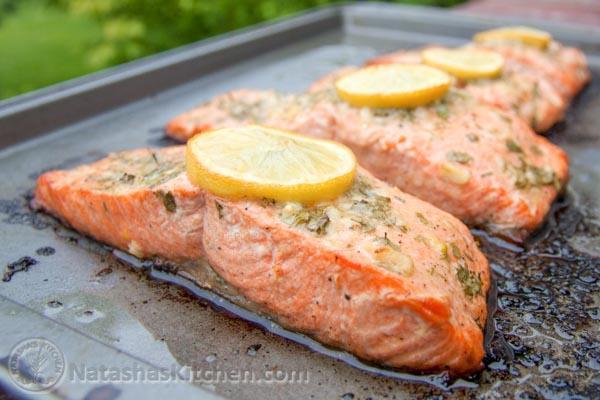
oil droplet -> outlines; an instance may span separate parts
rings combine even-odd
[[[217,358],[216,354],[212,353],[205,357],[205,361],[209,363],[209,364],[212,363],[217,360]]]
[[[63,306],[63,305],[60,301],[56,300],[52,300],[47,303],[47,305],[48,307],[53,308],[59,308]]]
[[[101,312],[96,310],[87,310],[76,316],[76,320],[81,323],[87,324],[95,321],[104,317],[104,313]]]
[[[262,344],[256,344],[249,346],[247,349],[246,354],[250,356],[256,356],[258,351],[262,346]]]
[[[47,302],[43,312],[45,316],[52,316],[57,314],[63,311],[63,303],[57,300],[52,300]]]

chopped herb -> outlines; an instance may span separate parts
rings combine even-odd
[[[153,152],[151,152],[151,155],[153,159],[156,164],[160,164],[159,163],[158,159],[155,153]]]
[[[389,109],[379,108],[375,108],[371,110],[371,111],[374,116],[383,117],[387,117],[391,115],[391,110]]]
[[[402,119],[407,119],[411,122],[414,122],[415,118],[414,111],[413,109],[398,109],[397,114],[398,112],[398,116]]]
[[[479,136],[476,134],[472,133],[468,133],[466,136],[469,141],[474,142],[478,142],[479,140]]]
[[[224,215],[223,212],[223,205],[217,201],[215,201],[215,206],[217,210],[219,219],[222,219]]]
[[[416,214],[417,217],[420,221],[422,223],[425,225],[429,225],[429,222],[422,213],[418,212]]]
[[[540,156],[544,155],[543,154],[542,150],[536,145],[532,145],[534,146],[531,146],[531,150],[533,154]]]
[[[273,206],[276,204],[276,200],[264,197],[260,200],[260,205],[264,208]]]
[[[454,242],[450,242],[450,246],[452,253],[456,259],[461,258],[461,252],[459,248]]]
[[[167,211],[172,213],[176,211],[176,202],[174,197],[172,193],[170,192],[158,191],[154,193],[162,200],[164,206]]]
[[[487,172],[486,172],[480,175],[481,177],[485,177],[493,175],[493,172],[489,171]]]
[[[481,278],[480,273],[476,273],[470,270],[464,265],[460,265],[456,273],[458,279],[461,284],[463,291],[467,296],[471,298],[477,295],[483,295],[482,290],[483,284]]]
[[[298,204],[290,204],[282,209],[281,216],[282,220],[289,225],[296,226],[302,226],[308,230],[320,236],[326,234],[327,226],[329,225],[330,219],[326,212],[326,207],[317,207],[305,208]]]
[[[520,145],[516,143],[513,139],[507,139],[506,141],[506,145],[507,149],[511,152],[519,153],[523,153],[523,151]]]
[[[511,124],[512,122],[511,118],[506,115],[502,113],[498,113],[498,114],[502,119],[502,120],[508,124]]]
[[[372,190],[372,186],[365,180],[360,178],[356,178],[354,182],[352,187],[351,188],[351,192],[355,192],[356,194],[360,194],[364,196],[368,196],[370,195]]]
[[[375,241],[394,250],[399,251],[401,250],[399,245],[391,241],[387,236],[387,232],[385,232],[383,237],[377,237],[376,236]]]
[[[388,197],[377,195],[373,195],[370,197],[353,201],[352,210],[361,215],[366,215],[370,217],[384,222],[385,225],[392,226],[395,224],[395,218],[391,213],[391,199]]]
[[[350,229],[354,229],[354,227],[359,227],[362,231],[367,232],[372,232],[376,229],[375,228],[372,224],[368,223],[370,222],[364,218],[360,217],[352,217],[351,220],[355,222],[356,222],[357,225],[353,225]]]
[[[120,182],[129,184],[135,181],[135,177],[136,176],[128,173],[123,173],[123,174],[119,179]]]
[[[468,153],[457,151],[449,151],[446,156],[449,161],[457,162],[461,164],[467,164],[473,161],[473,157],[468,154]]]
[[[532,187],[538,187],[552,184],[559,190],[561,186],[560,180],[554,171],[548,167],[539,167],[530,164],[521,157],[519,166],[508,163],[505,164],[505,168],[513,178],[515,181],[515,187],[519,189],[528,189]]]
[[[436,104],[435,109],[438,116],[446,120],[449,116],[449,111],[448,104],[444,101],[440,101],[440,102]]]

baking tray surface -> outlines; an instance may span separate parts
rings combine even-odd
[[[43,336],[55,342],[70,360],[100,362],[110,355],[116,364],[125,365],[134,361],[153,366],[186,365],[201,369],[254,371],[257,375],[274,370],[308,372],[308,381],[283,384],[248,384],[232,382],[206,382],[193,385],[114,385],[117,396],[158,398],[166,393],[184,397],[214,394],[230,398],[262,399],[279,398],[407,398],[415,396],[483,398],[595,398],[600,390],[600,314],[598,292],[600,281],[600,131],[600,62],[594,52],[594,34],[578,40],[578,31],[556,26],[554,34],[589,51],[594,80],[574,102],[565,122],[553,128],[549,138],[567,150],[573,164],[568,192],[555,205],[546,225],[522,248],[474,231],[491,263],[497,286],[497,309],[491,323],[485,371],[456,382],[446,376],[393,378],[375,370],[365,371],[336,358],[336,352],[324,354],[274,334],[279,327],[261,327],[264,321],[248,322],[230,315],[236,311],[216,298],[199,300],[198,291],[182,280],[177,282],[193,291],[160,281],[171,279],[163,270],[149,267],[58,225],[52,218],[32,212],[27,205],[37,176],[45,170],[72,166],[98,159],[112,151],[147,146],[159,147],[171,144],[161,129],[170,118],[215,95],[240,87],[301,91],[320,76],[340,66],[360,63],[376,54],[402,47],[415,47],[426,43],[459,44],[474,31],[502,22],[414,8],[373,5],[334,7],[302,21],[327,21],[317,33],[291,36],[288,40],[230,62],[225,48],[219,57],[203,56],[214,68],[184,82],[173,83],[124,104],[98,104],[96,112],[75,118],[62,128],[40,133],[1,150],[0,223],[1,265],[7,265],[28,256],[37,262],[26,271],[14,274],[9,282],[0,282],[0,329],[4,339],[0,345],[0,362],[16,342],[27,337]],[[20,125],[19,113],[37,111],[41,121],[53,125],[51,114],[28,101],[19,100],[19,112],[11,113],[8,105],[0,118]],[[53,396],[78,398],[103,385],[64,385]],[[424,15],[445,22],[443,28],[421,24]],[[11,384],[0,366],[0,384]],[[167,63],[182,53],[173,53],[171,58],[160,58]],[[161,72],[178,71],[172,65]],[[52,98],[42,106],[53,108]],[[278,32],[285,36],[285,24]]]

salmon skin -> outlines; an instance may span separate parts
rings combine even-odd
[[[486,319],[486,296],[490,283],[488,264],[465,225],[449,214],[378,180],[360,168],[350,190],[335,200],[304,207],[297,203],[263,200],[230,200],[218,197],[190,184],[184,169],[184,145],[157,150],[141,149],[113,154],[103,160],[69,170],[47,172],[38,178],[34,203],[81,232],[141,258],[159,257],[177,262],[202,259],[207,261],[218,275],[241,295],[284,326],[308,334],[322,342],[351,352],[364,359],[390,366],[416,371],[449,371],[454,374],[464,374],[481,369],[484,352],[482,327]]]
[[[215,128],[239,126],[249,123],[267,125],[341,142],[353,150],[360,164],[379,178],[454,215],[469,225],[482,227],[519,242],[542,223],[553,201],[568,179],[568,159],[566,153],[541,136],[535,134],[525,122],[512,114],[480,102],[464,89],[452,88],[444,98],[424,107],[411,110],[356,108],[340,100],[330,80],[311,93],[298,95],[283,94],[272,91],[238,90],[217,97],[171,120],[166,127],[167,135],[184,142],[194,135]]]
[[[498,52],[504,56],[505,64],[501,76],[495,79],[479,79],[456,83],[482,102],[513,112],[528,122],[532,128],[538,132],[544,132],[562,119],[573,97],[585,86],[591,76],[585,55],[579,49],[565,47],[554,41],[546,50],[524,46],[493,43],[484,45],[472,44],[472,48],[484,48]],[[416,50],[399,51],[379,56],[368,61],[367,65],[397,63],[422,63],[421,51]]]

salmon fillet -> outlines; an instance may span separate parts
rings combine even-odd
[[[508,62],[510,68],[515,70],[530,71],[543,77],[556,88],[566,101],[570,102],[575,95],[591,80],[591,74],[585,54],[579,49],[565,46],[553,40],[545,50],[529,46],[515,44],[497,43],[476,44],[481,47],[496,51],[502,54]]]
[[[224,281],[252,303],[286,327],[309,334],[321,342],[347,350],[364,359],[390,366],[419,371],[448,370],[459,375],[481,368],[484,353],[482,327],[486,318],[486,296],[490,280],[488,264],[467,228],[452,216],[375,178],[359,167],[353,187],[338,199],[306,208],[297,203],[281,203],[268,200],[230,200],[218,197],[192,185],[184,172],[184,145],[157,150],[143,149],[113,154],[103,160],[69,170],[47,172],[38,178],[34,203],[84,234],[143,258],[156,256],[179,262],[204,259]]]
[[[479,102],[470,93],[454,87],[445,98],[429,105],[412,110],[356,108],[339,99],[330,83],[311,93],[298,95],[282,94],[272,91],[238,90],[217,97],[171,120],[166,127],[167,135],[184,142],[194,135],[213,128],[230,127],[253,123],[288,129],[313,136],[342,142],[353,150],[360,164],[379,178],[456,216],[469,225],[482,225],[492,231],[520,240],[542,223],[553,201],[568,178],[568,159],[566,153],[546,139],[535,134],[524,121],[507,112]]]
[[[590,73],[585,56],[579,49],[563,47],[554,41],[547,51],[523,46],[509,45],[487,45],[486,48],[501,53],[505,58],[505,64],[501,76],[496,79],[482,79],[456,83],[482,102],[510,111],[529,122],[530,126],[538,132],[544,132],[556,123],[562,120],[571,100],[590,79]],[[409,51],[400,51],[376,57],[368,61],[367,64],[407,63],[412,64],[422,62],[420,49]],[[344,71],[340,71],[324,80],[326,81],[340,75]],[[482,45],[471,45],[476,48]]]

